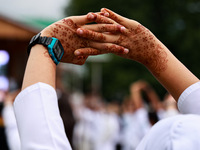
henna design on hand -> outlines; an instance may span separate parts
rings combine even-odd
[[[119,37],[116,36],[117,40],[114,41],[114,43],[127,48],[128,50],[129,48],[129,52],[128,54],[120,55],[120,56],[134,60],[139,62],[143,64],[152,71],[153,74],[159,75],[159,74],[167,69],[167,65],[168,59],[167,52],[164,45],[146,28],[140,24],[136,21],[127,19],[105,8],[101,10],[101,15],[103,15],[115,21],[119,24],[124,26],[127,29],[123,28],[120,29],[121,33]]]
[[[63,19],[51,25],[45,29],[44,30],[45,34],[46,32],[48,37],[49,36],[54,37],[59,39],[65,51],[64,55],[62,59],[63,62],[68,62],[76,64],[82,64],[86,61],[87,57],[85,56],[76,56],[74,55],[74,51],[77,49],[88,47],[89,43],[89,41],[83,38],[79,37],[76,33],[76,31],[78,27],[76,23],[74,23],[72,19],[68,18],[69,19]]]
[[[73,29],[77,29],[78,28],[77,24],[72,21],[71,19],[66,19],[66,18],[62,20],[64,24],[65,24]]]
[[[162,44],[157,41],[156,37],[147,29],[141,25],[139,24],[136,29],[130,29],[127,35],[120,35],[119,39],[115,42],[117,44],[125,47],[129,49],[130,50],[128,54],[122,56],[124,57],[135,60],[143,64],[149,68],[154,70],[154,73],[158,75],[162,72],[166,70],[167,66],[168,59],[167,58],[167,54],[164,50],[164,48]]]
[[[86,30],[84,32],[85,35],[83,35],[91,40],[98,41],[102,41],[102,42],[106,40],[105,36],[101,33],[98,33],[92,31]],[[98,36],[96,35],[98,34]]]

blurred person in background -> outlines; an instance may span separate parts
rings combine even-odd
[[[76,122],[75,123],[75,119],[72,108],[70,101],[70,95],[67,88],[65,88],[62,79],[63,71],[61,67],[58,67],[56,71],[57,71],[56,82],[56,91],[58,99],[58,105],[60,114],[63,121],[64,125],[65,132],[69,141],[69,142],[73,149],[73,145],[72,143],[74,127]]]
[[[3,119],[3,116],[2,111],[6,97],[7,94],[9,89],[9,81],[7,77],[5,76],[0,76],[0,149],[5,150],[9,149],[8,148],[8,146],[5,133],[5,123]]]
[[[162,119],[174,116],[180,114],[180,112],[178,110],[175,99],[173,98],[171,94],[167,93],[164,98],[163,103],[163,108],[164,112],[162,118],[160,119]]]
[[[171,95],[167,94],[164,99],[164,103],[163,101],[162,103],[157,94],[153,89],[147,82],[143,80],[139,80],[131,84],[130,89],[130,98],[126,98],[122,106],[123,110],[122,119],[122,124],[121,139],[122,149],[125,150],[135,150],[138,145],[142,139],[150,129],[152,125],[153,125],[158,121],[167,117],[173,116],[178,114],[178,112],[175,101]]]
[[[141,140],[144,136],[149,130],[151,128],[151,124],[149,120],[148,111],[145,106],[144,99],[143,101],[142,91],[144,91],[147,87],[147,83],[143,81],[138,81],[130,85],[130,97],[131,98],[125,99],[123,107],[122,120],[122,130],[120,136],[121,134],[121,141],[122,149],[125,150],[135,150],[137,146],[140,142]]]
[[[119,130],[119,126],[117,114],[115,113],[116,109],[117,109],[115,105],[109,104],[105,104],[100,96],[92,93],[88,93],[90,94],[86,94],[82,105],[79,105],[79,107],[73,107],[75,110],[77,121],[76,126],[75,124],[74,138],[73,136],[74,141],[73,144],[77,150],[98,150],[102,149],[109,150],[115,150],[116,145],[117,143]]]
[[[66,92],[62,91],[61,90],[57,88],[56,91],[57,91],[58,99],[58,105],[60,114],[64,124],[65,132],[68,138],[71,145],[73,145],[72,142],[73,136],[73,132],[75,124],[76,123],[75,120],[71,105],[70,106],[69,100],[69,96]]]
[[[76,120],[77,119],[74,131],[73,138],[73,144],[76,150],[94,150],[95,148],[96,141],[97,135],[100,133],[97,133],[97,128],[96,123],[100,118],[100,111],[103,111],[104,108],[102,106],[100,97],[96,95],[89,93],[91,94],[86,94],[81,104],[80,105],[80,102],[78,106],[74,106],[73,109],[75,116]],[[101,125],[100,123],[99,127]]]
[[[145,81],[144,80],[140,80],[132,84],[130,89],[131,91],[131,98],[134,99],[135,99],[137,105],[135,106],[142,106],[146,109],[148,113],[148,117],[151,124],[152,125],[153,125],[159,120],[158,117],[158,112],[163,109],[162,106],[162,104],[159,97],[156,92],[152,87],[152,86]]]
[[[20,139],[18,131],[17,125],[13,108],[13,104],[15,97],[19,94],[20,90],[15,90],[17,91],[10,92],[7,94],[4,102],[3,112],[2,110],[3,119],[5,127],[5,131],[7,143],[8,143],[9,150],[21,150]]]
[[[102,149],[101,148],[101,145],[103,145],[104,149],[107,150],[116,150],[117,146],[119,142],[120,134],[120,128],[119,111],[120,111],[119,104],[117,102],[113,101],[111,102],[107,102],[106,106],[106,110],[102,117],[103,117],[102,120],[103,124],[102,129],[102,135],[100,139],[99,140],[99,146],[98,150]]]

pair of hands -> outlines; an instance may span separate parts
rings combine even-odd
[[[90,13],[86,15],[82,16],[75,16],[66,18],[55,23],[49,26],[42,31],[42,36],[50,36],[58,38],[61,42],[64,48],[65,53],[62,59],[62,62],[78,64],[84,64],[86,60],[89,55],[96,55],[106,53],[112,53],[116,54],[125,58],[131,59],[139,62],[150,68],[154,68],[155,72],[159,72],[158,73],[166,68],[167,57],[167,53],[163,50],[164,46],[149,30],[136,21],[125,18],[115,13],[110,10],[104,8],[98,13]],[[86,25],[92,22],[96,22],[98,24],[94,24]]]

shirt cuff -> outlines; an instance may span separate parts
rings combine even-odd
[[[190,86],[185,90],[184,91],[180,96],[178,100],[178,108],[181,113],[186,114],[200,114],[200,98],[199,100],[200,96],[200,82],[198,82]]]

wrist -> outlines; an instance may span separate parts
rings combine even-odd
[[[50,85],[55,88],[55,81],[56,69],[56,65],[53,61],[49,55],[46,47],[42,45],[38,44],[37,44],[31,48],[31,50],[30,55],[28,60],[26,69],[24,77],[22,89],[24,89],[29,86],[39,82],[42,82]]]
[[[46,46],[39,44],[34,45],[31,49],[31,51],[30,56],[32,53],[33,57],[37,57],[41,59],[41,62],[46,61],[47,61],[51,64],[52,64],[56,66],[56,65],[52,59],[51,58],[51,57],[48,52],[48,48]]]
[[[46,47],[49,54],[52,59],[57,66],[61,60],[62,57],[64,53],[64,49],[63,49],[62,45],[58,39],[54,37],[42,36],[41,37],[41,33],[36,34],[38,35],[33,36],[30,42],[27,50],[29,56],[29,54],[31,49],[34,45],[39,44],[40,44]],[[43,34],[44,36],[44,31]]]
[[[40,32],[41,34],[41,36],[52,37],[52,35],[50,31],[48,29],[48,27],[46,28]]]
[[[151,43],[155,46],[153,47],[149,50],[149,52],[150,54],[143,60],[142,64],[144,64],[154,75],[158,75],[163,72],[167,69],[168,65],[169,50],[156,38],[154,42]]]

